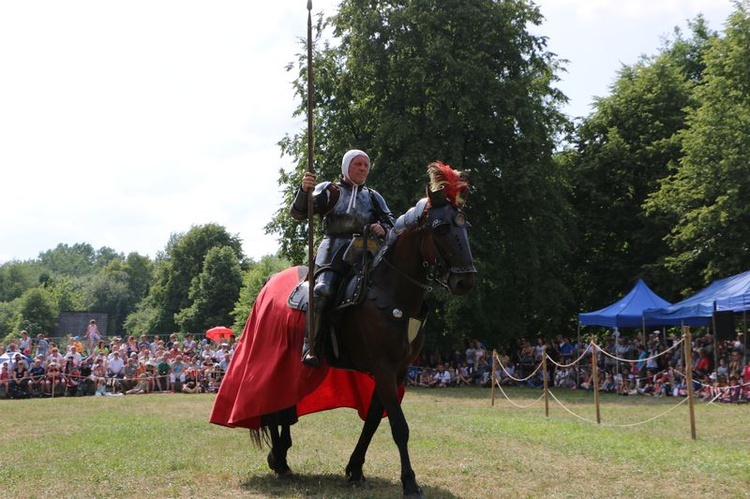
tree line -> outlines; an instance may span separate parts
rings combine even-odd
[[[737,1],[721,32],[712,30],[701,16],[689,22],[686,31],[676,27],[657,52],[619,69],[609,94],[596,100],[590,115],[571,119],[561,111],[568,98],[555,86],[566,63],[550,51],[543,33],[543,15],[533,2],[481,0],[368,1],[345,0],[331,18],[317,17],[314,44],[315,162],[319,179],[335,180],[343,151],[354,147],[366,150],[374,163],[369,183],[384,194],[393,213],[403,213],[424,195],[426,164],[436,159],[468,172],[473,187],[466,210],[472,224],[471,239],[479,274],[477,288],[469,298],[433,296],[430,341],[450,347],[475,336],[495,345],[524,336],[574,332],[577,312],[597,309],[624,295],[640,277],[665,298],[673,302],[721,277],[747,270],[750,262],[750,206],[746,201],[750,152],[750,20],[748,0]],[[162,254],[154,259],[79,246],[61,246],[30,262],[11,262],[0,267],[0,333],[23,324],[23,307],[45,307],[109,308],[115,329],[163,332],[197,330],[214,321],[242,323],[266,272],[306,260],[306,226],[290,219],[287,208],[306,166],[306,129],[288,133],[278,145],[297,167],[278,172],[284,192],[277,212],[265,229],[279,238],[280,253],[256,263],[243,257],[239,238],[212,224],[172,238]],[[306,49],[287,68],[295,73],[299,116],[306,112]],[[80,276],[80,264],[91,272]]]

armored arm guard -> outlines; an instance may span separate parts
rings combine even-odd
[[[302,189],[298,187],[292,204],[290,208],[290,213],[292,217],[296,220],[305,220],[307,217],[307,199],[308,193],[303,191]]]
[[[313,191],[313,212],[318,214],[325,215],[330,209],[331,202],[333,201],[334,195],[337,192],[334,184],[330,182],[323,182],[316,185]],[[297,220],[303,220],[307,219],[307,196],[310,194],[305,192],[298,188],[293,202],[290,208],[290,213],[293,218]]]

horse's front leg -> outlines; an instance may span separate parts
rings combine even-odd
[[[291,439],[290,428],[288,424],[268,426],[268,428],[271,439],[271,448],[268,453],[267,460],[269,468],[277,474],[277,476],[282,477],[292,474],[292,471],[288,465],[287,460],[287,452],[291,445]]]
[[[382,419],[384,408],[376,390],[373,390],[369,407],[359,439],[351,455],[346,468],[346,472],[347,480],[355,484],[363,484],[365,480],[363,473],[363,467],[365,460],[365,456],[370,443]]]
[[[409,428],[398,398],[398,391],[397,384],[394,377],[387,376],[385,382],[376,377],[376,390],[382,403],[384,408],[387,412],[393,438],[399,450],[401,465],[401,479],[404,493],[404,497],[415,498],[423,498],[423,493],[416,480],[414,471],[411,466],[408,450]]]

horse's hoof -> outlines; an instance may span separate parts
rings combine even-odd
[[[404,498],[413,499],[424,499],[424,495],[422,489],[418,486],[417,485],[416,490],[410,492],[404,491]]]
[[[348,483],[355,487],[360,487],[365,485],[365,478],[362,472],[361,466],[354,469],[353,465],[348,465],[345,470],[345,474]]]
[[[275,477],[280,480],[292,479],[292,478],[296,477],[291,469],[287,467],[285,470],[279,471],[275,471]]]
[[[359,478],[355,478],[351,477],[347,479],[348,484],[353,488],[368,488],[368,484],[364,476],[360,476]]]
[[[267,456],[267,463],[269,467],[275,474],[279,478],[285,478],[293,475],[292,470],[285,463],[282,465],[277,465],[275,458],[272,452],[269,452]]]

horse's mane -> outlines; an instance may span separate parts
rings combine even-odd
[[[436,161],[429,164],[427,168],[427,172],[430,180],[429,189],[434,192],[442,190],[451,205],[455,207],[460,207],[464,206],[468,195],[469,185],[467,177],[464,172],[455,170],[440,161]]]

